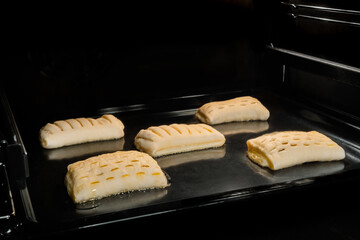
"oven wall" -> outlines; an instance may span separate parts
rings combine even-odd
[[[153,4],[146,1],[124,4],[102,17],[94,17],[93,12],[85,15],[83,20],[76,21],[70,16],[67,22],[50,22],[51,28],[29,24],[24,32],[25,42],[11,41],[3,46],[1,61],[4,67],[2,83],[5,87],[15,113],[25,119],[30,115],[49,121],[65,118],[94,114],[94,109],[159,101],[171,97],[226,91],[253,89],[275,90],[293,97],[314,103],[359,118],[360,110],[357,104],[357,95],[360,89],[360,65],[357,59],[359,31],[357,14],[319,10],[314,7],[356,11],[360,10],[350,1],[341,2],[258,0],[216,0],[210,1],[161,1]],[[318,20],[328,18],[336,21]]]
[[[24,116],[33,115],[46,116],[47,121],[89,114],[95,109],[148,102],[174,97],[215,92],[240,90],[264,87],[262,82],[267,83],[265,56],[266,29],[258,15],[254,3],[250,1],[198,1],[164,2],[152,4],[141,2],[121,6],[122,13],[127,12],[126,16],[114,15],[102,20],[98,19],[87,22],[67,24],[69,30],[52,31],[43,39],[44,34],[30,38],[31,45],[17,46],[7,51],[7,79],[4,83],[16,113]]]

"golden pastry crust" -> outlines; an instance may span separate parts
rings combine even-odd
[[[211,125],[223,123],[227,122],[242,121],[262,120],[266,120],[270,117],[270,112],[261,103],[258,99],[249,96],[245,96],[223,101],[219,101],[207,103],[200,107],[197,112],[196,116],[199,120],[203,122]]]
[[[282,132],[275,132],[267,134],[261,136],[247,141],[248,152],[248,157],[253,161],[261,166],[276,170],[289,167],[307,162],[318,161],[331,161],[345,159],[345,151],[336,143],[326,136],[316,131],[305,132],[301,131],[284,131]]]
[[[190,151],[222,146],[225,142],[225,137],[215,129],[205,124],[172,124],[170,125],[163,125],[141,130],[135,138],[135,144],[138,149],[149,154],[154,157],[171,154]]]
[[[85,202],[94,199],[99,199],[108,196],[124,192],[156,188],[163,188],[168,186],[167,178],[155,160],[148,154],[136,151],[118,151],[113,153],[105,154],[89,158],[85,160],[76,162],[68,166],[68,171],[65,178],[65,183],[69,195],[75,203]]]
[[[40,129],[40,142],[43,148],[51,149],[77,144],[89,142],[122,138],[124,135],[124,125],[119,119],[112,115],[104,115],[98,119],[88,118],[81,118],[71,119],[56,121],[53,123],[49,123]]]

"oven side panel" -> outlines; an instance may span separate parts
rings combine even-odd
[[[360,8],[355,2],[347,1],[314,1],[290,0],[288,1],[279,1],[272,4],[272,12],[263,10],[264,16],[270,20],[268,24],[269,35],[267,46],[270,58],[274,60],[273,68],[278,70],[273,78],[278,80],[282,92],[294,97],[306,99],[313,104],[318,105],[337,112],[341,115],[356,119],[360,118],[360,109],[357,101],[360,90],[360,63],[357,56],[360,51],[358,43],[360,39]]]

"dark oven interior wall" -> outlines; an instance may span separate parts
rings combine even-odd
[[[284,75],[284,90],[290,91],[288,92],[292,94],[292,97],[301,98],[310,102],[315,106],[323,107],[329,110],[334,111],[342,117],[346,115],[351,118],[360,119],[360,108],[358,104],[358,97],[360,90],[360,74],[356,72],[348,71],[334,67],[332,67],[318,63],[309,62],[300,60],[300,64],[294,64],[293,61],[289,61],[285,68]],[[295,60],[297,63],[299,60]]]
[[[130,17],[132,21],[114,17],[107,21],[103,20],[95,25],[81,25],[82,28],[89,28],[89,32],[82,29],[77,33],[77,25],[43,39],[39,36],[30,38],[31,44],[15,45],[13,49],[6,49],[7,78],[5,84],[10,100],[17,114],[28,115],[44,115],[50,120],[87,114],[98,108],[136,104],[179,96],[246,89],[263,86],[262,82],[267,76],[265,72],[266,64],[264,60],[266,32],[252,1],[186,1],[182,2],[164,3],[166,7],[161,9],[156,5],[148,4],[139,11],[137,6],[125,6],[138,15]]]

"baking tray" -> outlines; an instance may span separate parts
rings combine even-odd
[[[30,177],[26,181],[33,214],[31,218],[34,228],[50,231],[63,231],[90,227],[152,215],[212,204],[217,204],[251,197],[266,193],[289,189],[295,186],[309,186],[317,180],[329,176],[337,176],[356,169],[360,169],[360,155],[359,128],[333,118],[329,115],[301,103],[273,93],[258,91],[241,91],[215,94],[206,94],[176,98],[136,105],[95,110],[92,117],[97,117],[103,114],[113,114],[124,122],[125,128],[125,138],[117,140],[83,144],[51,150],[42,149],[38,141],[38,128],[28,132],[23,136],[28,152]],[[169,177],[171,185],[164,189],[131,192],[81,204],[75,205],[67,194],[64,184],[64,178],[69,164],[99,154],[121,150],[135,150],[133,139],[139,131],[150,126],[175,123],[199,123],[194,114],[199,106],[207,102],[227,99],[245,95],[251,95],[259,99],[269,110],[271,114],[268,121],[239,122],[214,125],[214,127],[225,135],[227,141],[223,147],[171,155],[155,158]],[[345,149],[346,158],[342,161],[315,163],[308,163],[275,172],[258,166],[249,160],[246,154],[246,140],[270,132],[283,130],[316,130],[330,137]],[[40,126],[53,120],[42,116],[42,122],[36,124]],[[79,116],[67,116],[70,118]]]

